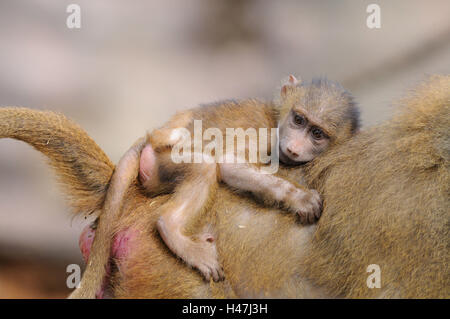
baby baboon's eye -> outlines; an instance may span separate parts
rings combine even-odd
[[[323,138],[324,137],[324,133],[323,132],[320,128],[314,127],[311,132],[312,132],[312,137],[313,135],[314,139],[317,139],[318,140]]]
[[[300,126],[305,124],[305,122],[306,122],[304,117],[298,114],[295,114],[294,116],[294,120],[295,124],[300,125]]]

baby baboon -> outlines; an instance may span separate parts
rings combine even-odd
[[[208,202],[212,199],[220,181],[237,190],[250,192],[266,204],[276,204],[287,210],[298,214],[302,223],[312,223],[319,218],[321,210],[321,200],[317,192],[295,182],[289,181],[278,174],[269,174],[264,171],[264,163],[257,161],[250,164],[248,160],[252,155],[251,151],[262,154],[262,146],[251,140],[245,144],[245,157],[240,163],[238,151],[225,147],[223,141],[212,156],[200,154],[205,163],[174,163],[172,156],[175,145],[186,142],[186,137],[181,136],[179,128],[185,128],[188,136],[197,135],[195,121],[201,121],[203,129],[213,128],[227,138],[227,147],[230,128],[239,128],[243,131],[279,128],[279,148],[272,148],[275,141],[271,140],[272,158],[278,162],[277,153],[283,164],[292,166],[307,163],[323,152],[332,143],[348,139],[358,129],[358,113],[352,96],[337,83],[323,79],[314,80],[310,83],[301,83],[291,74],[288,83],[281,88],[280,98],[273,103],[262,103],[255,100],[246,100],[238,102],[230,101],[200,107],[178,114],[163,127],[154,131],[148,135],[148,145],[143,149],[140,160],[140,180],[149,193],[154,194],[173,192],[172,198],[161,207],[157,228],[163,240],[172,251],[189,265],[198,269],[208,281],[211,277],[216,281],[222,279],[223,273],[217,258],[215,237],[209,224],[200,229],[198,224],[203,212],[208,209]],[[187,148],[196,155],[196,148],[189,137]],[[204,156],[211,157],[209,161]],[[232,141],[234,147],[234,135]]]

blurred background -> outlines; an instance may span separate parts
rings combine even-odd
[[[148,130],[159,126],[178,110],[221,99],[255,97],[271,99],[281,80],[291,73],[308,80],[315,76],[326,76],[341,83],[354,94],[361,107],[364,126],[372,125],[391,117],[394,101],[430,73],[450,74],[450,0],[346,1],[219,1],[197,0],[181,1],[57,0],[2,0],[0,6],[0,104],[52,110],[64,113],[82,126],[115,162],[135,140]],[[78,247],[78,236],[86,221],[71,218],[63,197],[41,155],[23,143],[10,140],[0,140],[0,298],[64,298],[70,291],[66,286],[67,264],[83,264]],[[71,2],[81,6],[81,29],[68,29],[66,8]],[[381,7],[381,29],[368,29],[366,7],[373,2]]]

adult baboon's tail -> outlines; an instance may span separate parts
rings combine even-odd
[[[64,191],[68,196],[69,202],[75,213],[89,212],[102,207],[109,182],[114,169],[114,166],[106,155],[96,143],[89,137],[87,133],[76,124],[60,114],[48,111],[38,111],[25,108],[8,107],[0,109],[0,138],[11,138],[21,140],[29,144],[48,157],[50,165],[54,168]]]

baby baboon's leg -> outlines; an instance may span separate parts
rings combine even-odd
[[[162,127],[154,130],[147,136],[147,146],[143,149],[141,154],[139,176],[141,183],[148,192],[154,195],[173,191],[176,177],[182,177],[184,171],[184,165],[179,164],[175,164],[171,156],[172,147],[178,143],[182,143],[186,137],[177,130],[187,127],[192,120],[191,111],[177,113],[169,122]]]
[[[159,209],[161,214],[157,224],[157,228],[162,238],[168,247],[188,264],[198,269],[205,277],[208,281],[211,277],[216,281],[223,279],[223,272],[218,260],[214,236],[213,234],[206,231],[201,232],[192,238],[185,233],[187,225],[200,218],[214,194],[218,186],[217,177],[217,168],[216,164],[203,164],[192,164],[192,170],[188,176],[177,186],[171,199]]]
[[[162,238],[168,247],[188,264],[199,269],[207,280],[211,277],[215,280],[223,279],[223,272],[217,260],[216,246],[214,240],[214,235],[206,231],[200,232],[193,238],[185,234],[186,226],[191,224],[200,218],[214,194],[218,186],[217,177],[217,164],[202,163],[200,164],[186,164],[182,165],[184,171],[182,180],[176,187],[170,200],[159,208],[160,217],[157,223],[157,228]],[[162,184],[159,176],[165,165],[171,165],[168,158],[160,158],[170,155],[169,151],[161,154],[155,152],[150,144],[147,144],[141,153],[140,162],[140,180],[144,186],[161,187],[157,184]],[[166,171],[175,171],[174,167],[170,168]],[[194,229],[192,233],[196,233],[197,229]],[[159,166],[158,161],[163,162]],[[151,182],[154,178],[157,182]]]
[[[302,223],[305,224],[312,223],[320,217],[321,209],[321,202],[320,195],[314,190],[310,190],[290,182],[278,176],[271,174],[263,173],[255,166],[244,163],[230,163],[229,158],[227,162],[219,164],[220,170],[221,180],[228,185],[237,189],[250,192],[260,198],[267,204],[279,203],[288,210],[298,214]]]
[[[181,163],[174,163],[171,157],[171,152],[169,148],[161,152],[156,152],[150,144],[147,144],[141,152],[139,172],[139,179],[142,185],[149,195],[154,196],[162,194],[166,194],[174,192],[175,187],[185,178],[187,172],[191,171],[191,164]]]
[[[153,148],[148,143],[143,149],[141,153],[139,168],[139,179],[142,185],[148,190],[156,188],[159,183],[158,168],[156,154]]]

